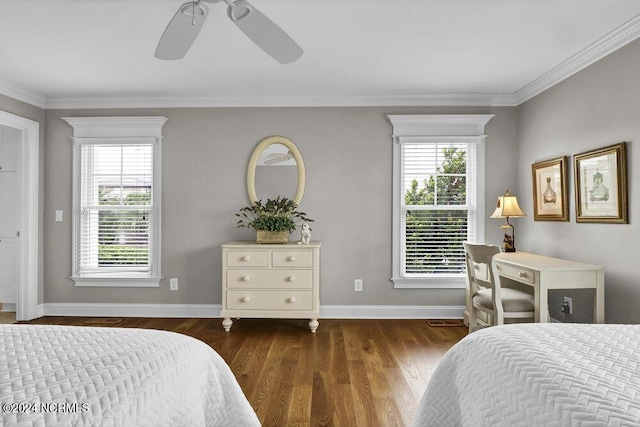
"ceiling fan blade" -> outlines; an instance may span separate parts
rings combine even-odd
[[[166,28],[159,42],[154,56],[159,59],[170,60],[182,59],[191,47],[199,33],[208,14],[208,9],[206,5],[195,2],[187,2],[180,6],[178,10]]]
[[[296,61],[303,53],[301,47],[286,33],[276,24],[245,0],[237,0],[228,7],[227,13],[229,18],[259,47],[266,53],[282,64],[286,64]]]

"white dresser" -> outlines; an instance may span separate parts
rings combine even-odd
[[[231,318],[310,318],[309,326],[314,334],[318,326],[319,310],[319,264],[320,242],[312,242],[306,246],[294,243],[282,244],[259,244],[247,241],[239,241],[222,244],[222,307],[221,314],[225,331],[229,331],[233,323]]]

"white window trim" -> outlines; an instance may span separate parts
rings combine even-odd
[[[162,127],[168,118],[159,116],[150,117],[63,117],[73,128],[73,135],[72,140],[74,145],[73,166],[73,195],[72,236],[73,242],[72,265],[72,279],[77,287],[159,287],[161,278],[161,153]],[[85,144],[135,142],[152,142],[154,146],[153,153],[153,213],[154,219],[151,232],[153,241],[151,256],[152,273],[141,277],[136,273],[76,276],[77,268],[77,229],[79,212],[78,208],[79,174],[78,166],[79,146]]]
[[[484,241],[485,232],[484,228],[485,216],[484,196],[485,155],[485,125],[495,115],[391,115],[387,116],[393,127],[393,151],[392,252],[392,272],[391,279],[394,284],[394,288],[437,288],[441,289],[464,288],[466,283],[463,277],[443,277],[439,278],[407,277],[402,277],[402,258],[403,254],[402,239],[401,199],[402,157],[401,144],[410,141],[431,139],[441,141],[477,143],[477,216],[476,239],[480,242]]]

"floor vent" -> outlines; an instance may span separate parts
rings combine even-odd
[[[425,322],[430,326],[433,327],[460,327],[464,326],[463,321],[459,319],[430,319]]]
[[[121,318],[94,318],[85,321],[85,324],[96,325],[102,324],[107,325],[111,325],[118,324],[124,320]]]

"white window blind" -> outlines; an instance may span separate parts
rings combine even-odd
[[[151,275],[152,269],[150,255],[153,251],[152,224],[154,220],[153,199],[153,144],[88,144],[79,146],[80,154],[80,201],[79,230],[77,242],[77,275],[82,275],[134,272]]]
[[[401,143],[402,157],[402,242],[403,256],[401,261],[402,275],[406,277],[434,276],[449,277],[463,277],[464,267],[464,254],[462,242],[467,240],[475,241],[476,186],[475,171],[475,143],[460,143],[421,141]]]

